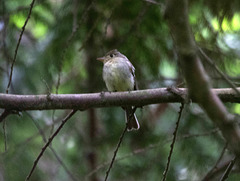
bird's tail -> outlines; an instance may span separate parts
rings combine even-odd
[[[131,106],[130,107],[126,107],[125,110],[125,119],[127,123],[128,121],[128,127],[127,129],[128,131],[137,130],[141,127],[140,126],[137,119],[135,114],[132,115],[133,110]],[[130,117],[130,121],[129,119]]]

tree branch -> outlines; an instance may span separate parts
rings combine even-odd
[[[167,88],[160,88],[154,89],[141,90],[129,92],[119,92],[113,93],[105,92],[101,93],[83,94],[67,94],[35,95],[22,95],[4,94],[0,94],[0,108],[4,109],[21,111],[28,110],[40,110],[63,109],[72,109],[85,110],[91,108],[132,105],[133,106],[143,106],[151,104],[166,103],[173,103],[182,102],[182,97],[187,97],[187,89],[183,88],[179,88],[178,94],[168,91]],[[223,102],[231,102],[240,103],[240,96],[236,94],[234,90],[226,88],[227,89],[212,89],[212,92],[219,96]],[[199,100],[193,97],[192,102],[199,102]],[[237,89],[240,90],[240,88]]]
[[[206,112],[212,121],[218,126],[227,142],[229,143],[230,148],[238,158],[240,155],[240,131],[238,126],[234,122],[234,116],[228,113],[228,112],[223,104],[214,92],[212,91],[208,81],[208,77],[200,61],[200,59],[197,55],[197,48],[191,28],[189,24],[188,18],[188,1],[186,0],[181,1],[177,0],[169,0],[166,7],[165,16],[168,22],[171,33],[176,47],[181,67],[189,89],[190,98],[197,101],[199,104]]]

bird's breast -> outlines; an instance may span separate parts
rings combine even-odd
[[[114,59],[109,61],[104,64],[103,71],[103,78],[109,91],[128,91],[133,90],[134,86],[134,78],[130,70],[130,68],[126,61],[124,59],[120,58],[116,58]]]

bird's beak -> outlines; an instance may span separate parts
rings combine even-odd
[[[105,58],[106,57],[101,57],[97,58],[97,60],[103,62]]]

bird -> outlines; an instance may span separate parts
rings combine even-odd
[[[131,62],[130,62],[126,56],[121,53],[116,49],[110,51],[104,56],[96,59],[102,62],[103,62],[103,79],[105,83],[108,90],[108,91],[112,92],[129,91],[136,90],[135,69]],[[133,106],[124,106],[123,108],[125,111],[125,118],[127,125],[127,129],[128,131],[137,130],[141,127],[140,126],[136,116],[135,113],[132,115],[133,110]]]

